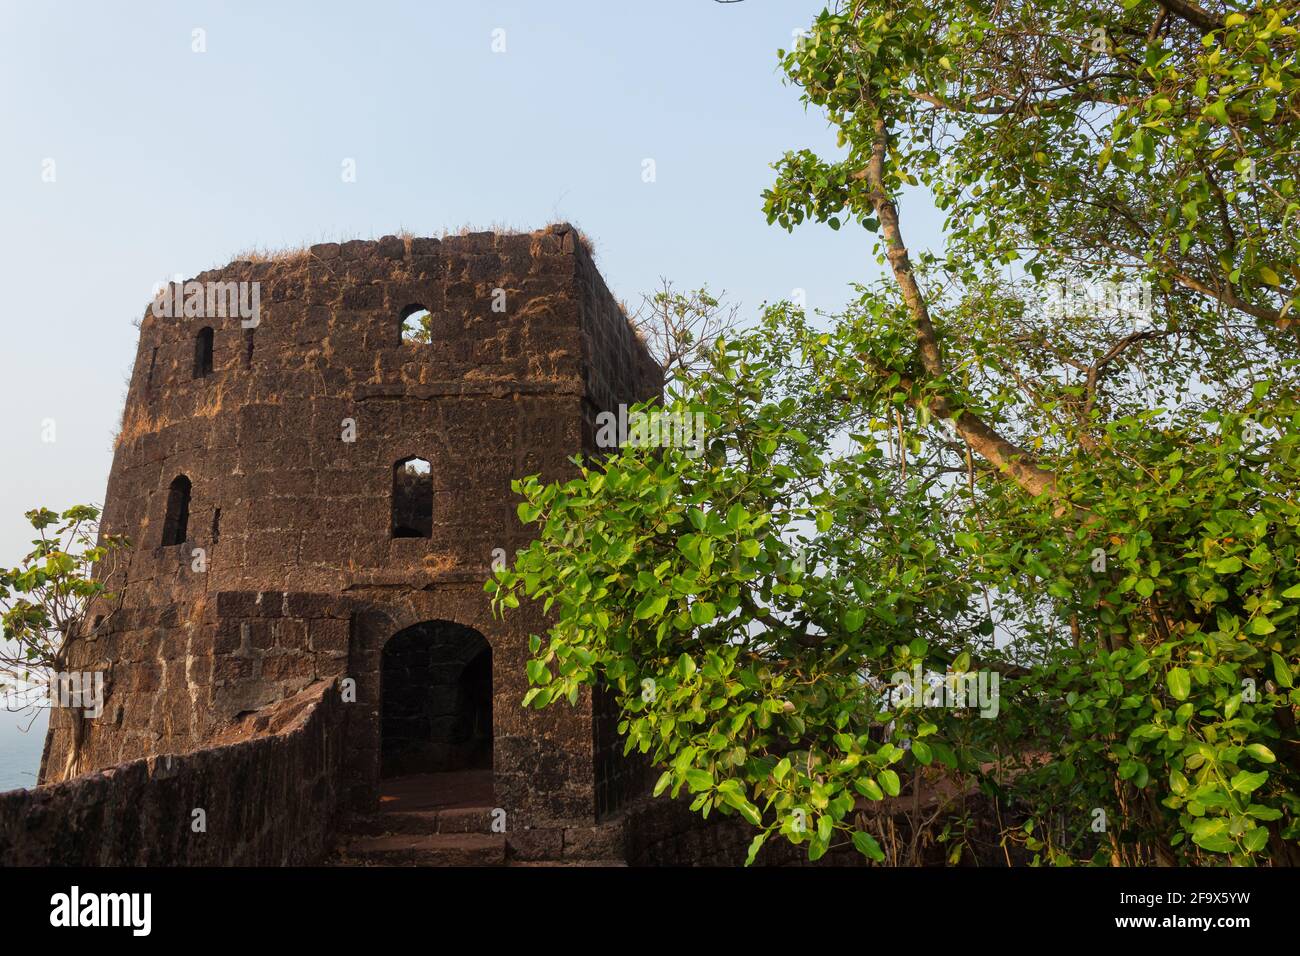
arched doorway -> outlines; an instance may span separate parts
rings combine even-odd
[[[475,629],[448,621],[427,621],[406,628],[393,635],[382,649],[380,674],[381,716],[380,776],[383,793],[398,794],[403,803],[437,805],[490,794],[493,751],[492,690],[492,654],[487,640]]]

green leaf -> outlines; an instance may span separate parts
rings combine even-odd
[[[1190,694],[1191,686],[1190,672],[1181,667],[1174,667],[1166,674],[1166,683],[1170,693],[1176,700],[1186,700]]]
[[[877,862],[884,862],[885,856],[877,840],[869,834],[859,831],[855,831],[852,838],[855,848],[866,857]]]
[[[707,624],[714,620],[717,615],[717,607],[712,603],[705,601],[692,604],[691,609],[691,619],[694,624],[698,626],[702,626]]]
[[[854,781],[854,786],[861,794],[874,801],[878,801],[884,799],[884,794],[881,788],[875,781],[868,777],[862,777]]]
[[[900,781],[897,773],[890,769],[883,769],[877,775],[877,781],[886,794],[892,797],[898,796],[900,792]]]
[[[829,847],[827,842],[819,836],[814,835],[810,841],[808,852],[808,860],[815,861],[825,855]]]
[[[1221,99],[1209,104],[1203,108],[1203,114],[1218,121],[1220,124],[1229,125],[1230,121],[1227,112],[1227,105],[1226,100]]]
[[[1223,833],[1205,836],[1197,835],[1193,836],[1193,841],[1199,846],[1212,852],[1229,853],[1234,850],[1235,846],[1229,837]]]
[[[1172,769],[1170,773],[1170,787],[1173,793],[1181,795],[1187,791],[1189,784],[1187,779],[1183,773],[1176,769]]]
[[[637,620],[641,620],[662,615],[666,607],[669,597],[666,593],[656,593],[652,592],[645,595],[635,609],[633,617]]]
[[[688,654],[683,652],[679,657],[676,663],[676,669],[683,679],[687,679],[693,676],[697,672],[697,667],[693,658]]]
[[[1252,743],[1245,747],[1246,752],[1250,754],[1257,760],[1262,763],[1271,764],[1276,761],[1276,757],[1270,748],[1263,744],[1257,743]]]
[[[1293,679],[1291,670],[1286,661],[1281,655],[1276,652],[1272,652],[1271,656],[1274,675],[1277,682],[1281,687],[1290,688],[1293,686]]]
[[[746,821],[755,826],[761,825],[761,815],[757,808],[747,800],[741,794],[733,792],[724,793],[724,802],[738,811]]]
[[[1260,635],[1264,635],[1275,632],[1276,627],[1267,616],[1261,615],[1251,620],[1249,630],[1251,634]]]
[[[689,789],[693,792],[697,792],[707,791],[713,788],[713,778],[710,773],[704,770],[696,768],[686,770],[685,780]]]
[[[1260,827],[1256,827],[1247,831],[1242,838],[1242,842],[1248,851],[1256,853],[1263,851],[1268,842],[1269,832],[1266,828]]]
[[[1267,771],[1250,772],[1246,771],[1240,771],[1231,779],[1231,785],[1234,790],[1243,793],[1250,793],[1262,786],[1267,780],[1269,775]]]

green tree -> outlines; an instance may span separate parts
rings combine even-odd
[[[661,279],[660,287],[652,294],[644,296],[641,308],[629,320],[663,370],[666,390],[672,393],[676,378],[683,372],[697,371],[707,365],[707,355],[718,339],[736,326],[739,311],[736,305],[724,305],[720,296],[713,296],[706,287],[684,293],[677,291],[667,279]]]
[[[32,694],[43,692],[53,699],[57,677],[68,670],[69,642],[84,630],[90,610],[100,608],[111,615],[118,595],[109,590],[125,570],[118,560],[129,543],[126,537],[99,533],[99,508],[82,504],[58,513],[43,507],[24,513],[38,536],[19,567],[0,569],[0,624],[4,629],[0,645],[0,689],[11,701],[32,703]],[[83,727],[80,712],[74,709],[74,742],[79,744]]]
[[[915,860],[919,838],[900,856],[873,805],[952,780],[1028,817],[1003,835],[1046,863],[1296,862],[1300,824],[1300,744],[1295,736],[1300,507],[1296,238],[1293,222],[1300,88],[1296,7],[1175,2],[855,3],[824,11],[781,63],[788,77],[839,131],[840,156],[787,153],[764,200],[770,222],[865,226],[888,273],[826,328],[787,305],[769,310],[754,329],[724,336],[663,411],[704,416],[706,449],[627,447],[558,484],[520,480],[520,519],[538,524],[538,539],[488,585],[499,608],[539,599],[555,624],[534,639],[527,704],[544,707],[598,681],[615,688],[628,743],[664,768],[655,792],[688,790],[699,812],[738,813],[758,828],[751,854],[778,832],[817,858],[838,840],[877,860]],[[909,696],[916,671],[998,676],[999,697],[985,718]],[[925,187],[946,215],[943,250],[911,255],[899,209],[907,187]],[[935,814],[931,839],[952,839],[964,821]]]

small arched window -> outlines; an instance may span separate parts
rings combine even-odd
[[[163,528],[162,546],[170,546],[185,543],[188,537],[188,528],[192,485],[190,480],[184,475],[179,475],[171,482],[168,492],[166,513]]]
[[[430,462],[417,457],[411,457],[398,462],[394,467],[393,482],[391,536],[395,538],[432,538],[433,492]]]
[[[201,378],[212,374],[214,367],[213,357],[214,337],[214,330],[210,327],[205,327],[198,332],[195,341],[194,379]]]
[[[432,331],[431,324],[432,316],[429,310],[419,303],[406,306],[401,312],[400,317],[401,339],[403,343],[410,342],[426,344],[431,343]]]

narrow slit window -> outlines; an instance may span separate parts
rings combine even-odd
[[[400,321],[401,339],[403,343],[411,342],[425,344],[431,343],[432,334],[432,316],[429,310],[420,304],[410,304],[400,312]]]
[[[214,346],[214,330],[210,327],[205,327],[196,335],[195,348],[194,379],[210,376],[214,369],[213,350]]]
[[[220,536],[221,508],[215,508],[213,515],[211,529],[211,541],[214,545],[218,543]]]
[[[244,347],[243,366],[245,370],[251,369],[253,360],[255,345],[255,329],[249,328],[244,330]]]
[[[432,538],[433,493],[430,462],[414,456],[400,461],[394,466],[391,534],[393,538]]]
[[[185,475],[179,475],[171,482],[168,493],[166,514],[163,529],[163,547],[181,544],[187,541],[192,487],[191,481]]]

